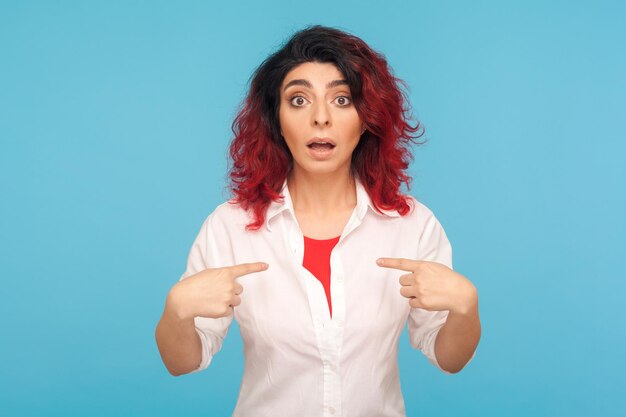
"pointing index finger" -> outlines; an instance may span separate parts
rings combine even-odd
[[[254,263],[245,263],[232,266],[227,268],[232,272],[235,277],[239,277],[245,275],[257,272],[260,272],[267,269],[269,265],[263,262],[256,262]]]
[[[377,260],[377,264],[382,267],[403,270],[403,271],[412,272],[416,269],[416,261],[403,258],[380,258]]]

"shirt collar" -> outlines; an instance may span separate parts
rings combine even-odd
[[[279,193],[283,198],[278,201],[272,201],[269,206],[266,212],[265,221],[265,226],[267,227],[268,231],[272,231],[270,225],[270,221],[279,214],[286,210],[288,210],[293,213],[293,205],[289,191],[287,185],[287,181],[286,178],[283,184]]]
[[[374,213],[383,217],[400,217],[400,214],[395,210],[377,210],[363,185],[359,179],[355,177],[357,203],[356,208],[356,212],[359,219],[362,220],[369,208]],[[279,201],[272,201],[267,209],[265,223],[268,230],[271,231],[270,221],[279,214],[286,210],[290,211],[295,218],[292,199],[291,198],[287,184],[286,178],[279,193],[284,197]]]

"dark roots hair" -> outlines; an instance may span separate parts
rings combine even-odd
[[[351,170],[362,182],[376,208],[388,210],[393,209],[403,216],[410,211],[408,200],[399,190],[402,183],[409,187],[411,178],[405,172],[412,157],[409,146],[424,134],[419,121],[413,126],[408,122],[410,109],[403,89],[404,83],[393,75],[383,55],[373,50],[362,39],[337,29],[316,25],[298,31],[277,51],[268,57],[253,73],[248,94],[232,125],[234,136],[230,148],[232,163],[229,174],[231,191],[234,195],[233,202],[252,212],[255,219],[247,226],[247,230],[258,230],[264,221],[266,209],[272,202],[281,200],[280,190],[292,167],[292,156],[281,134],[279,121],[280,87],[287,73],[298,65],[307,62],[333,63],[344,76],[348,84],[356,110],[367,129],[362,136],[352,155]]]

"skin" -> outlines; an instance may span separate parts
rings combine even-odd
[[[281,102],[279,114],[282,135],[293,156],[293,168],[288,181],[297,220],[305,236],[322,239],[339,236],[356,204],[355,185],[350,169],[351,156],[365,128],[353,104],[342,97],[350,97],[349,87],[341,84],[328,88],[331,83],[344,78],[341,73],[332,63],[303,63],[287,74],[281,86]],[[448,372],[458,373],[469,360],[478,345],[481,329],[478,313],[478,297],[476,289],[469,279],[444,265],[434,262],[392,258],[381,258],[376,262],[381,267],[398,269],[407,272],[400,279],[400,294],[407,298],[411,308],[422,308],[430,311],[449,310],[447,321],[438,333],[435,345],[435,352],[439,365]],[[310,156],[306,144],[311,137],[331,137],[337,145],[332,158],[319,162]],[[307,82],[284,88],[294,80],[303,80]]]
[[[391,268],[407,272],[399,278],[400,287],[400,294],[409,300],[411,308],[420,308],[431,311],[449,310],[449,314],[446,322],[439,331],[435,343],[435,355],[440,366],[447,371],[454,373],[458,372],[466,365],[476,348],[480,339],[481,327],[478,311],[478,295],[475,286],[464,276],[440,263],[399,258],[379,258],[376,263],[382,267]]]
[[[279,120],[283,137],[293,157],[293,169],[287,180],[297,220],[304,235],[316,239],[333,238],[340,235],[356,204],[356,194],[355,183],[350,170],[351,157],[365,128],[352,102],[350,90],[342,74],[333,64],[311,62],[299,65],[286,74],[280,88],[281,102],[279,112]],[[320,161],[312,157],[306,144],[313,137],[331,138],[336,145],[330,158]],[[293,82],[298,80],[299,84],[288,86]]]
[[[281,102],[279,112],[279,119],[282,135],[290,151],[294,161],[292,179],[304,176],[319,178],[335,178],[341,175],[346,177],[349,173],[351,156],[359,141],[364,130],[364,126],[352,102],[350,89],[341,73],[333,64],[311,62],[302,64],[291,70],[285,77],[281,86]],[[328,137],[336,143],[333,157],[324,161],[318,161],[310,156],[306,143],[313,137]]]
[[[343,75],[332,63],[304,63],[291,70],[285,77],[280,89],[281,102],[279,112],[281,132],[293,157],[293,168],[287,180],[299,226],[305,236],[318,239],[332,238],[340,235],[356,205],[355,182],[350,170],[351,156],[365,128],[352,102],[349,86],[341,83]],[[182,375],[196,369],[201,360],[201,343],[194,326],[194,317],[224,318],[241,302],[240,295],[244,289],[237,281],[238,277],[268,269],[267,263],[258,262],[219,268],[207,269],[176,283],[168,294],[164,310],[155,332],[157,343],[163,362],[172,375]],[[467,278],[441,264],[407,259],[381,258],[377,262],[380,267],[399,269],[408,272],[400,278],[400,294],[407,298],[411,307],[429,310],[450,310],[447,322],[440,330],[436,341],[435,352],[440,366],[450,372],[457,372],[463,368],[476,348],[480,335],[480,322],[478,316],[478,299],[476,289]],[[306,144],[313,137],[331,137],[336,145],[331,157],[322,161],[312,157]],[[296,85],[286,86],[295,80],[299,80]]]
[[[172,375],[177,376],[188,373],[197,368],[202,359],[201,344],[199,337],[195,330],[194,317],[220,318],[229,315],[234,307],[241,303],[240,295],[243,291],[243,287],[235,280],[241,276],[262,271],[269,267],[266,263],[258,262],[237,265],[229,267],[206,269],[175,284],[168,294],[164,310],[155,332],[156,339],[158,348],[165,366]]]

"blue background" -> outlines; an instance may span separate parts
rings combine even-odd
[[[226,153],[232,120],[254,68],[295,30],[316,22],[352,32],[386,55],[397,76],[407,82],[415,116],[424,123],[428,144],[415,149],[412,193],[435,212],[452,242],[455,268],[478,286],[483,333],[475,360],[458,375],[443,375],[402,337],[400,355],[402,385],[409,416],[626,416],[624,394],[626,363],[626,319],[621,302],[626,291],[626,150],[623,124],[626,107],[626,7],[618,2],[529,1],[425,2],[363,0],[232,4],[184,1],[53,2],[3,1],[0,7],[0,249],[1,257],[0,416],[190,416],[231,415],[242,374],[242,347],[237,328],[233,326],[217,359],[202,373],[175,378],[166,373],[153,336],[168,291],[184,271],[188,252],[204,218],[225,199]]]

